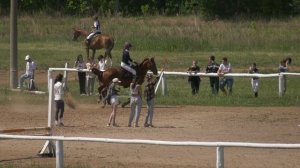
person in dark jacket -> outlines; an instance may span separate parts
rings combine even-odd
[[[193,95],[198,94],[201,80],[200,77],[201,76],[189,76],[188,80],[191,84],[192,92]],[[199,72],[200,72],[200,68],[197,64],[197,61],[193,60],[192,65],[188,68],[187,72],[191,74],[193,73],[196,74]]]
[[[129,52],[132,46],[129,42],[126,42],[124,45],[123,53],[122,57],[121,66],[123,68],[129,72],[133,75],[133,79],[135,79],[137,74],[135,69],[133,67],[137,66],[136,65],[133,61],[130,56],[130,53]]]
[[[219,64],[215,62],[215,55],[214,57],[213,55],[209,57],[209,62],[206,68],[206,73],[217,73],[217,72],[219,68]],[[213,95],[217,95],[219,90],[219,77],[217,76],[211,76],[209,77],[210,81],[210,84],[212,92]]]

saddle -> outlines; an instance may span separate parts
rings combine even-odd
[[[121,78],[129,79],[133,79],[133,74],[125,69],[121,67],[120,70],[121,68]]]

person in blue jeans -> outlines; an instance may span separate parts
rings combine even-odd
[[[226,95],[231,95],[232,93],[233,82],[234,83],[233,77],[229,76],[223,76],[228,73],[232,73],[232,69],[231,65],[228,61],[227,57],[223,57],[222,62],[222,63],[219,68],[217,73],[219,74],[217,75],[223,78],[220,80],[220,90]],[[227,86],[227,90],[226,91],[225,86]]]

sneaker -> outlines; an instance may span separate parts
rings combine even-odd
[[[18,86],[17,89],[20,89],[20,86]]]
[[[57,126],[59,126],[59,124],[57,120],[55,122],[56,127]]]
[[[110,127],[110,124],[107,124],[106,127]]]
[[[149,127],[149,124],[145,123],[144,126],[145,127]]]

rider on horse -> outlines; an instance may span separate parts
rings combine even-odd
[[[124,48],[123,51],[122,59],[121,63],[121,67],[129,72],[133,75],[133,79],[135,79],[137,75],[136,71],[133,67],[137,66],[136,65],[130,57],[129,50],[130,50],[132,46],[129,42],[125,42]]]
[[[93,18],[94,20],[92,28],[93,29],[91,33],[87,36],[86,40],[89,47],[92,37],[96,34],[101,34],[100,27],[100,23],[98,19],[98,17],[96,14]]]

